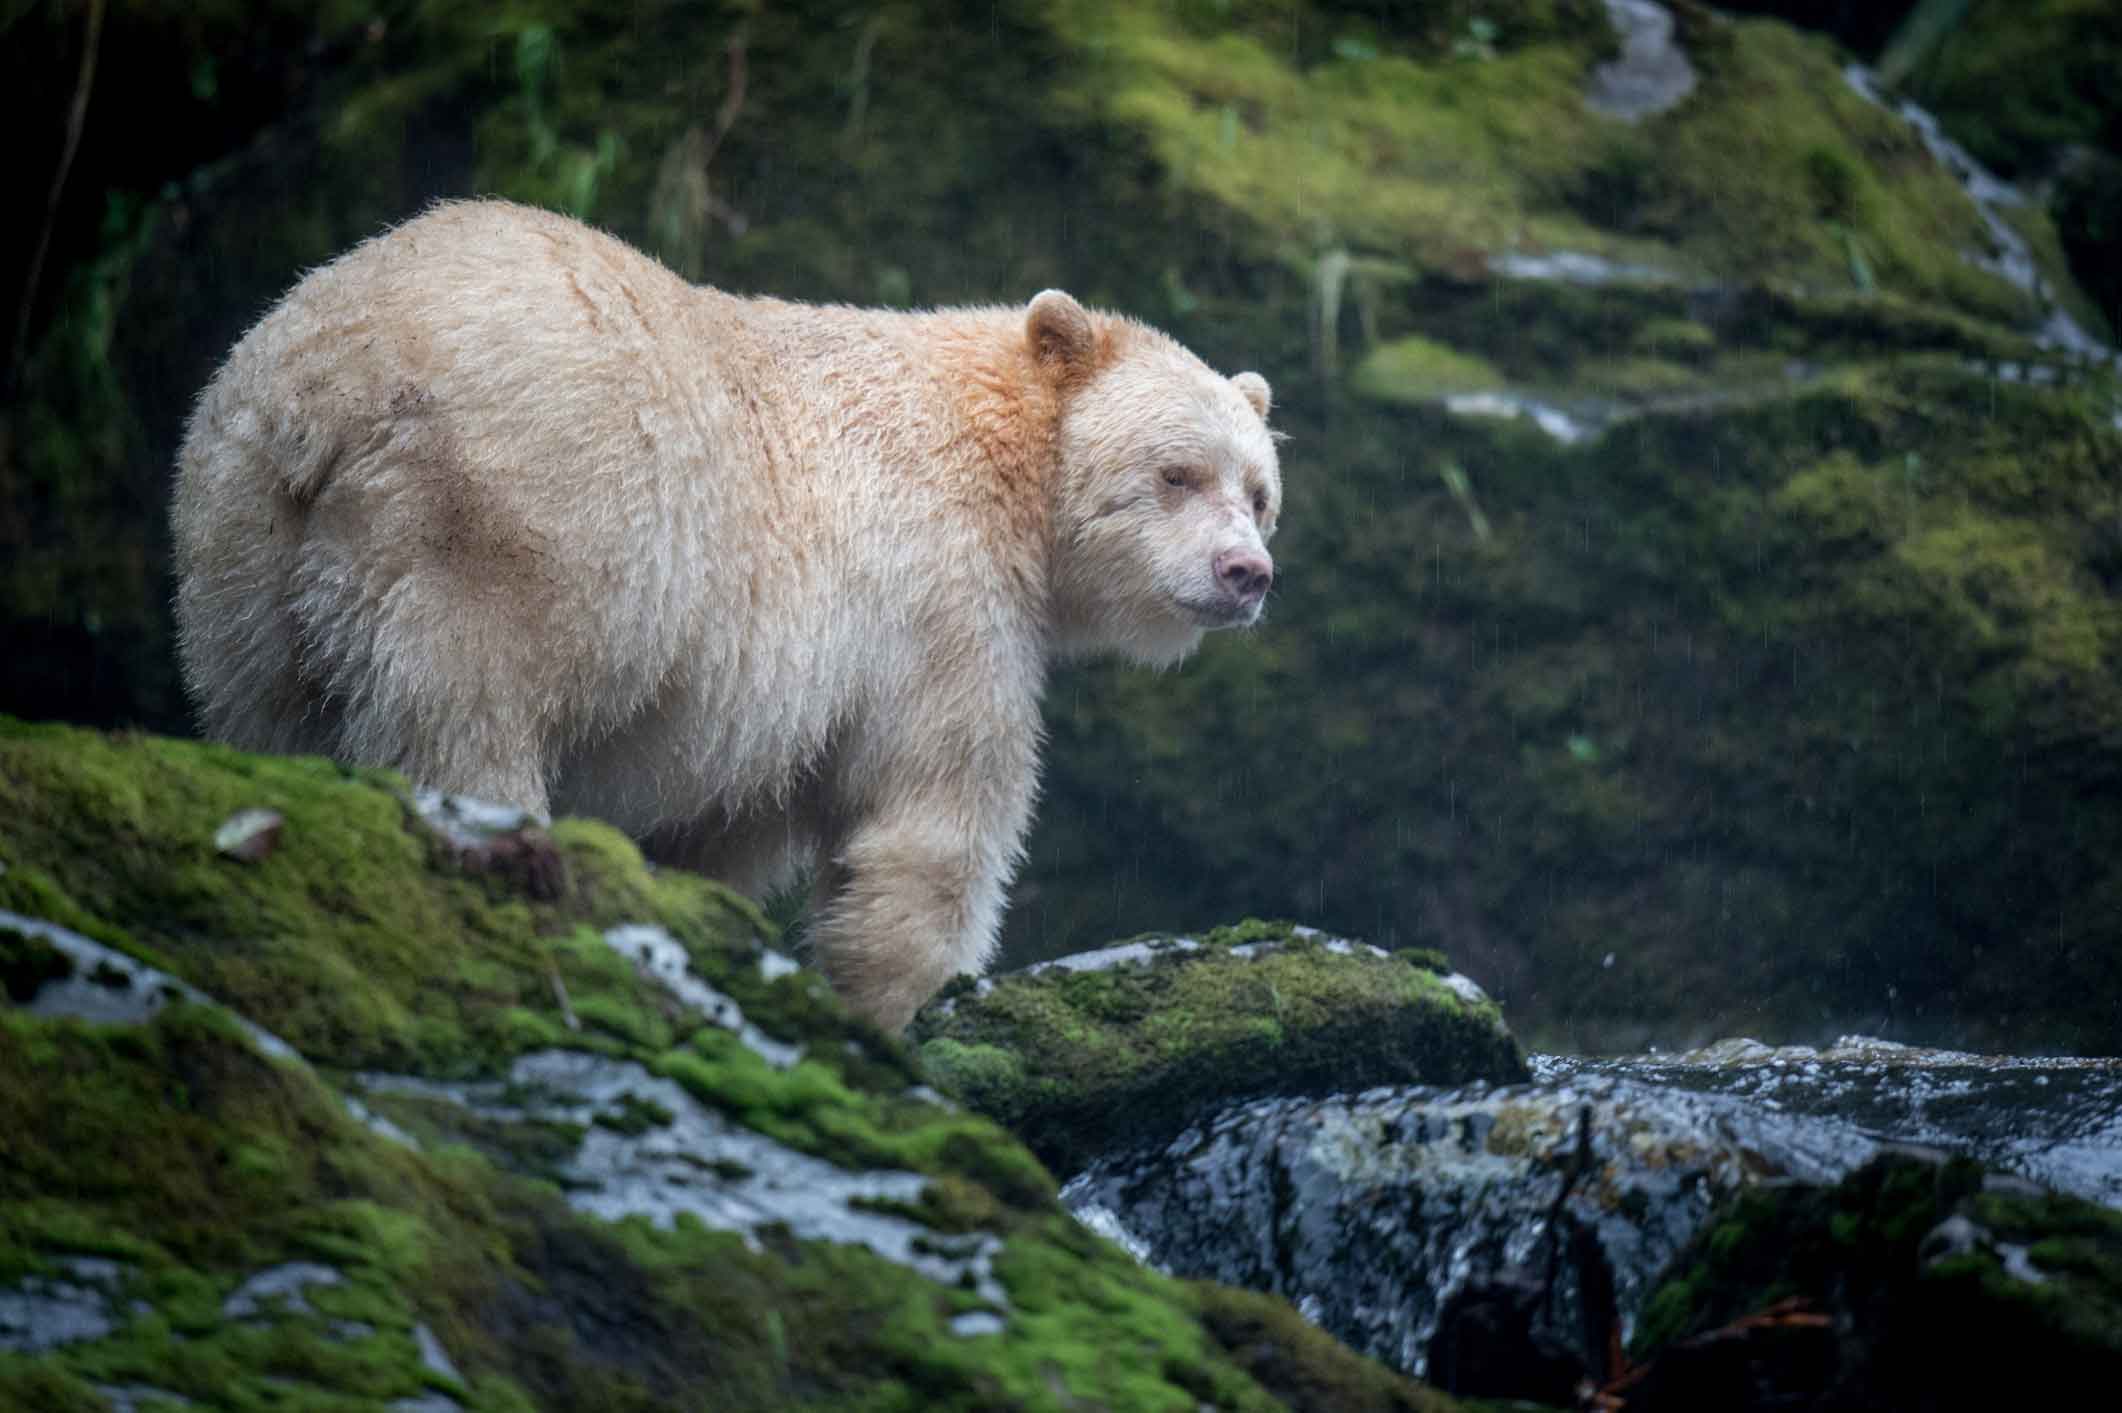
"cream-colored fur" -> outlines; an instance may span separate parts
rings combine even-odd
[[[1175,663],[1211,628],[1257,618],[1281,490],[1263,380],[1219,377],[1166,336],[1047,291],[1026,307],[903,313],[741,298],[689,285],[626,245],[562,217],[499,202],[443,205],[309,275],[244,337],[199,401],[182,448],[173,510],[182,661],[208,733],[241,745],[395,766],[422,783],[533,809],[596,813],[636,835],[655,853],[759,890],[817,865],[816,955],[854,1008],[896,1028],[950,975],[986,962],[1034,799],[1042,676],[1053,653],[1113,650],[1151,664]]]

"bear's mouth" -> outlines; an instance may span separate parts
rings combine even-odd
[[[1258,621],[1264,606],[1264,595],[1243,598],[1193,599],[1179,599],[1179,607],[1203,629],[1219,629],[1250,626]]]

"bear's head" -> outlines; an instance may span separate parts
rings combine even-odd
[[[1257,373],[1220,376],[1169,337],[1131,321],[1090,313],[1067,294],[1049,289],[1032,300],[1026,312],[1026,339],[1042,371],[1059,389],[1059,473],[1054,492],[1056,558],[1052,585],[1060,648],[1072,653],[1112,651],[1148,665],[1169,665],[1189,654],[1208,629],[1253,625],[1259,619],[1274,571],[1266,544],[1276,528],[1282,494],[1275,440],[1265,424],[1271,401],[1269,386]]]

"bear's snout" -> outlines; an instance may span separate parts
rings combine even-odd
[[[1225,593],[1242,605],[1249,606],[1263,598],[1271,584],[1273,575],[1272,561],[1265,552],[1249,549],[1231,549],[1219,553],[1212,564],[1215,578]]]

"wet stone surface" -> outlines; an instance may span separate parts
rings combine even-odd
[[[876,1206],[918,1204],[929,1180],[918,1173],[883,1170],[853,1171],[786,1147],[701,1105],[684,1087],[631,1062],[562,1049],[523,1055],[502,1081],[448,1082],[381,1074],[362,1074],[355,1082],[371,1096],[395,1094],[452,1102],[483,1121],[580,1128],[581,1142],[557,1167],[571,1207],[612,1222],[636,1215],[668,1228],[684,1213],[715,1229],[751,1234],[771,1225],[797,1238],[859,1245],[946,1285],[965,1285],[1001,1308],[1007,1301],[991,1269],[1000,1241],[981,1233],[950,1237]],[[644,1126],[625,1118],[645,1111],[667,1118]]]
[[[26,1276],[10,1288],[0,1290],[0,1352],[37,1353],[71,1343],[102,1338],[120,1326],[130,1315],[119,1304],[118,1288],[129,1268],[109,1259],[77,1256],[59,1260],[62,1275]]]
[[[1542,1055],[1530,1061],[1542,1079],[1600,1075],[1626,1078],[1674,1090],[1746,1100],[1769,1113],[1845,1124],[1878,1139],[1931,1145],[1969,1155],[2049,1188],[2122,1209],[2122,1060],[2099,1058],[1988,1056],[1917,1048],[1849,1036],[1830,1048],[1770,1047],[1742,1039],[1683,1054],[1594,1060]]]
[[[316,1313],[303,1292],[314,1286],[335,1286],[343,1283],[343,1277],[337,1269],[312,1262],[292,1262],[253,1275],[227,1297],[222,1306],[223,1317],[230,1319],[254,1319],[275,1313],[311,1315]]]
[[[1673,108],[1695,89],[1697,78],[1691,64],[1675,42],[1673,15],[1667,7],[1644,0],[1605,0],[1609,17],[1620,39],[1622,51],[1618,58],[1596,69],[1586,101],[1593,111],[1634,123]]]
[[[207,994],[115,949],[52,923],[0,910],[0,928],[43,943],[64,956],[70,965],[66,973],[52,976],[29,995],[15,998],[30,1014],[47,1017],[70,1017],[93,1022],[141,1024],[174,1000],[222,1008]],[[262,1027],[226,1011],[263,1053],[278,1059],[296,1059],[294,1049]]]
[[[1062,1196],[1085,1222],[1161,1269],[1279,1292],[1331,1332],[1400,1369],[1437,1378],[1436,1360],[1467,1320],[1519,1321],[1520,1348],[1553,1351],[1559,1369],[1605,1369],[1611,1334],[1628,1339],[1667,1265],[1693,1239],[1718,1202],[1771,1181],[1831,1185],[1883,1152],[1922,1149],[1971,1155],[1999,1170],[1993,1182],[2053,1190],[2122,1208],[2122,1062],[2098,1059],[1986,1057],[1849,1037],[1824,1050],[1734,1040],[1684,1054],[1604,1059],[1533,1055],[1534,1085],[1452,1090],[1403,1086],[1325,1100],[1270,1100],[1238,1105],[1193,1125],[1169,1144],[1108,1155],[1068,1185]],[[1995,1248],[2007,1271],[2034,1269],[2009,1248]]]
[[[1774,1114],[1735,1097],[1679,1093],[1617,1077],[1589,1076],[1556,1084],[1458,1090],[1406,1087],[1323,1101],[1275,1100],[1237,1106],[1193,1126],[1165,1147],[1106,1158],[1070,1183],[1062,1196],[1077,1213],[1162,1268],[1283,1294],[1319,1324],[1357,1348],[1411,1373],[1424,1372],[1442,1308],[1471,1287],[1534,1280],[1541,1292],[1534,1326],[1593,1366],[1605,1356],[1590,1340],[1611,1315],[1626,1333],[1662,1268],[1687,1242],[1720,1196],[1765,1175],[1830,1182],[1871,1155],[1877,1144],[1850,1125]]]

